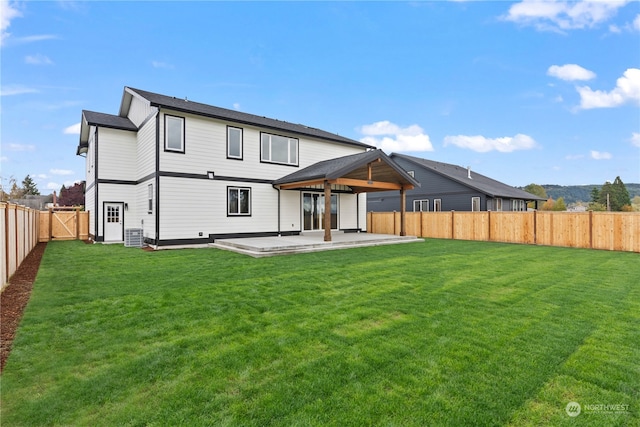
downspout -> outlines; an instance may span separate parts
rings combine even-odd
[[[160,165],[160,138],[159,134],[160,130],[160,115],[161,109],[158,105],[156,116],[156,149],[155,182],[155,193],[156,198],[155,203],[155,244],[157,248],[159,245],[160,215],[160,175],[159,171]]]
[[[95,147],[93,155],[94,157],[94,183],[95,187],[94,204],[94,232],[94,240],[98,239],[99,222],[98,221],[99,217],[103,219],[104,212],[100,213],[98,210],[99,204],[99,187],[98,176],[99,178],[98,169],[98,127],[96,126],[95,130],[95,134],[94,145]]]
[[[278,192],[278,205],[277,224],[277,229],[278,237],[282,236],[281,235],[281,198],[280,189],[275,187]]]

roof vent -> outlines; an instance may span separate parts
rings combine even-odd
[[[468,175],[468,179],[473,179],[471,175],[471,169],[469,165],[467,168]]]

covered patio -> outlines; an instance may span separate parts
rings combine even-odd
[[[355,194],[378,191],[387,191],[398,190],[400,194],[401,231],[400,237],[406,236],[405,216],[406,208],[406,191],[421,185],[381,150],[372,150],[366,152],[319,162],[283,177],[273,182],[273,186],[279,190],[292,190],[301,191],[308,190],[323,191],[324,197],[324,212],[331,212],[331,195],[333,191],[347,192]],[[331,242],[333,238],[331,227],[331,215],[325,214],[323,220],[323,242]]]

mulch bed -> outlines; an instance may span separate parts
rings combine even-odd
[[[26,258],[11,278],[8,285],[0,295],[0,372],[2,372],[10,352],[13,340],[24,310],[29,300],[34,282],[38,271],[41,260],[46,248],[47,243],[38,243]]]

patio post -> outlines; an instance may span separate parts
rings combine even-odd
[[[400,199],[401,207],[400,214],[401,212],[400,225],[400,236],[406,236],[406,223],[405,219],[406,209],[406,192],[404,186],[400,189]]]
[[[324,241],[328,242],[332,241],[331,228],[331,185],[328,180],[324,180],[324,199],[325,204],[324,209]]]

